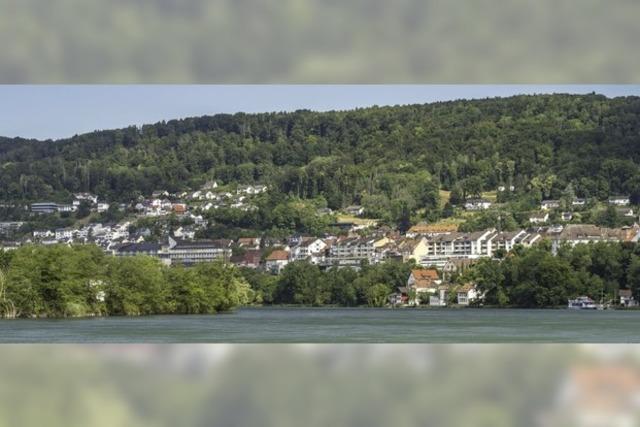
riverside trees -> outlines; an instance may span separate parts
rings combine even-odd
[[[159,260],[147,257],[120,258],[107,256],[97,247],[88,245],[66,246],[62,245],[46,246],[27,245],[13,252],[3,268],[4,272],[0,279],[0,314],[4,317],[61,317],[105,315],[190,314],[205,314],[227,311],[252,301],[252,293],[248,284],[233,266],[218,264],[204,264],[188,269],[166,267]]]

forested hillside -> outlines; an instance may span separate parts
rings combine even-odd
[[[459,198],[514,185],[515,195],[530,198],[558,197],[570,183],[577,196],[604,198],[612,194],[629,193],[635,203],[640,199],[640,97],[612,98],[595,95],[542,95],[389,107],[376,107],[340,112],[310,112],[219,115],[185,119],[123,129],[95,132],[53,142],[0,138],[0,199],[7,201],[64,200],[73,192],[90,191],[112,201],[127,201],[161,188],[172,192],[196,187],[210,179],[239,184],[265,183],[275,191],[303,198],[325,197],[331,209],[355,203],[382,207],[399,202],[411,211],[437,205],[438,189],[451,190]]]

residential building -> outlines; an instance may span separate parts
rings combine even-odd
[[[415,239],[407,238],[401,239],[396,246],[398,251],[402,258],[402,262],[406,262],[413,259],[417,263],[419,263],[420,259],[428,254],[427,238],[423,236]]]
[[[189,265],[197,263],[218,261],[227,262],[230,260],[232,253],[231,245],[233,241],[224,239],[214,240],[188,240],[174,239],[169,237],[167,245],[163,246],[160,255],[167,264],[182,264]]]
[[[260,267],[261,261],[262,251],[255,249],[250,249],[243,254],[232,258],[232,262],[237,266],[249,268],[256,269]]]
[[[447,306],[449,297],[450,287],[447,285],[440,285],[437,289],[437,293],[433,295],[430,295],[429,300],[429,306],[443,307]]]
[[[69,228],[65,228],[63,229],[57,229],[55,232],[55,239],[59,241],[65,240],[69,240],[73,238],[73,234],[74,230]]]
[[[111,204],[102,202],[103,203],[98,203],[96,209],[98,213],[103,213],[109,210],[110,205]]]
[[[628,206],[630,203],[630,197],[628,196],[613,196],[615,197],[611,197],[607,200],[610,205],[621,206]]]
[[[637,224],[632,227],[626,227],[615,229],[600,227],[594,225],[582,224],[569,224],[559,234],[552,236],[551,240],[554,253],[558,250],[560,246],[565,244],[572,246],[579,244],[585,244],[593,242],[605,241],[612,242],[637,242],[640,238],[640,228]]]
[[[541,203],[541,210],[547,210],[556,209],[560,207],[560,201],[558,200],[543,200]]]
[[[128,243],[116,245],[113,249],[113,255],[124,257],[141,255],[155,257],[159,257],[159,255],[161,248],[160,244],[152,242],[143,242],[139,243]]]
[[[244,238],[239,238],[237,242],[238,247],[249,249],[258,249],[260,248],[261,240],[263,240],[259,237],[242,237]]]
[[[634,307],[638,306],[638,301],[636,301],[630,289],[619,289],[618,292],[619,299],[619,303],[621,306],[628,307]]]
[[[352,205],[344,209],[345,213],[350,214],[348,215],[356,216],[358,217],[363,215],[365,210],[362,206],[356,205]]]
[[[577,207],[581,207],[586,205],[586,199],[582,198],[576,198],[572,200],[572,206]]]
[[[539,213],[536,213],[529,216],[529,222],[532,224],[539,224],[546,223],[549,219],[549,213],[547,212],[543,212]]]
[[[463,257],[470,258],[475,258],[483,256],[492,256],[492,247],[487,244],[487,239],[492,236],[495,236],[495,229],[468,233],[458,232],[434,236],[426,238],[427,249],[427,253],[420,261],[421,264],[428,262],[429,258],[436,258],[440,257],[455,258]]]
[[[416,295],[427,292],[431,294],[436,294],[439,286],[442,282],[439,278],[438,270],[434,269],[413,269],[411,272],[407,281],[407,291],[415,291]],[[420,297],[416,296],[416,301],[408,301],[411,303],[419,304]]]
[[[464,206],[466,210],[472,211],[485,210],[490,208],[492,204],[491,202],[485,199],[468,199],[467,201],[466,199]]]
[[[347,238],[339,239],[329,248],[329,263],[335,263],[341,260],[344,265],[346,260],[352,260],[354,265],[359,265],[362,260],[373,262],[376,255],[374,243],[378,239],[355,237],[349,237]]]
[[[41,202],[37,203],[32,203],[31,206],[31,212],[41,214],[49,214],[58,212],[58,206],[56,203],[50,202]]]
[[[297,245],[293,247],[290,253],[290,258],[293,260],[308,260],[312,263],[317,264],[324,258],[324,252],[327,247],[327,245],[322,239],[313,237],[305,237],[301,239]]]
[[[24,222],[18,221],[7,221],[3,222],[0,222],[0,235],[7,236],[8,236],[14,233],[20,229],[24,224]]]
[[[78,207],[72,204],[71,205],[67,204],[59,204],[58,207],[58,212],[73,212],[77,211]]]
[[[265,269],[273,274],[279,274],[286,266],[289,262],[289,252],[285,250],[275,250],[265,258]]]
[[[457,301],[458,305],[468,305],[474,302],[478,299],[479,295],[475,284],[470,284],[470,283],[458,288],[456,292],[457,294]]]
[[[568,222],[572,220],[573,218],[573,213],[571,212],[562,212],[561,215],[561,220],[565,222]]]

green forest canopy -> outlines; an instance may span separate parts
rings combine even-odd
[[[437,200],[437,189],[460,190],[467,195],[495,189],[500,185],[514,185],[517,192],[533,192],[536,197],[558,197],[571,183],[577,196],[604,198],[613,194],[630,193],[636,202],[640,199],[640,97],[607,98],[596,94],[584,95],[539,95],[401,106],[364,108],[351,111],[274,113],[219,115],[168,121],[140,127],[95,132],[55,141],[43,141],[0,138],[0,199],[18,201],[69,199],[72,192],[87,191],[96,193],[111,201],[130,201],[134,196],[147,195],[160,188],[175,191],[197,187],[210,178],[227,183],[263,183],[280,192],[305,199],[323,196],[333,209],[369,200],[371,204],[384,206],[392,201],[403,201],[410,210],[432,206]]]

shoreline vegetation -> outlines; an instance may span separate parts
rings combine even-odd
[[[362,264],[359,270],[331,268],[325,271],[305,261],[292,262],[278,275],[221,263],[202,263],[192,267],[168,266],[149,256],[112,257],[94,245],[27,245],[13,251],[0,252],[0,318],[56,318],[182,314],[212,314],[229,312],[236,308],[246,306],[319,307],[388,307],[389,296],[399,288],[405,286],[411,270],[417,268],[415,263],[391,261],[374,265]],[[473,282],[484,297],[471,307],[502,308],[555,308],[566,307],[567,300],[582,295],[614,305],[619,289],[629,289],[635,297],[640,290],[640,245],[633,243],[597,243],[562,247],[554,254],[546,242],[530,248],[518,247],[498,258],[482,259],[459,274],[454,273],[447,278],[453,309],[456,287]],[[418,295],[422,310],[427,299]]]

